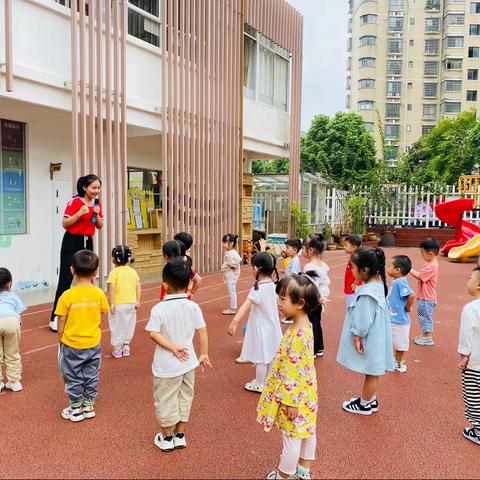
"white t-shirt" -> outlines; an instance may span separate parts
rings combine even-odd
[[[314,278],[313,279],[321,296],[322,299],[325,299],[329,297],[330,293],[329,284],[330,286],[330,280],[328,276],[329,269],[328,265],[323,261],[321,267],[313,263],[307,263],[304,267],[304,272],[315,271],[318,277]]]
[[[291,273],[297,274],[301,273],[301,268],[300,261],[298,255],[292,257],[290,261],[288,263],[285,270],[285,275],[286,275],[293,274]]]
[[[193,338],[196,330],[206,326],[200,307],[195,303],[187,298],[187,294],[182,293],[174,295],[166,295],[163,301],[159,303],[152,308],[150,319],[145,328],[145,330],[159,333],[165,337],[171,342],[179,346],[187,348],[190,358],[186,361],[181,361],[175,357],[173,353],[157,345],[155,351],[152,367],[153,375],[159,378],[173,378],[184,374],[198,366],[199,364],[193,345]]]
[[[462,310],[461,317],[461,321],[459,335],[459,340],[458,353],[465,355],[471,355],[467,367],[467,368],[478,371],[480,371],[480,298],[465,305]]]

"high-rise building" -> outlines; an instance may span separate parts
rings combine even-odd
[[[407,152],[418,139],[432,130],[442,117],[456,114],[479,107],[480,29],[480,1],[459,0],[349,0],[347,82],[347,110],[358,112],[364,119],[367,129],[373,131],[379,150],[381,145],[378,121],[380,117],[389,159],[394,161],[400,153]]]

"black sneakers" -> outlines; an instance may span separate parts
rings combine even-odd
[[[480,445],[480,436],[476,434],[475,428],[471,427],[472,428],[464,428],[463,431],[463,436],[467,439],[479,445]]]
[[[347,401],[345,401],[342,406],[343,409],[348,412],[366,416],[370,415],[373,413],[378,412],[379,405],[377,399],[375,399],[371,402],[366,405],[362,405],[360,397],[355,397]]]

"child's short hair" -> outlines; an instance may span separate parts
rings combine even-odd
[[[303,242],[303,246],[308,249],[309,248],[311,248],[315,251],[317,255],[321,254],[324,250],[325,246],[324,241],[324,236],[320,233],[311,233],[305,238]]]
[[[412,268],[412,264],[410,259],[408,256],[404,255],[398,255],[393,257],[392,258],[392,263],[394,267],[399,269],[403,276],[406,276],[410,272]]]
[[[121,245],[116,245],[112,250],[112,257],[114,260],[116,265],[120,265],[121,266],[125,265],[130,262],[131,263],[135,262],[133,256],[132,258],[132,253],[131,249],[127,246]]]
[[[193,243],[193,239],[192,235],[186,232],[179,232],[174,236],[174,240],[181,241],[184,245],[187,252],[191,247]]]
[[[432,252],[437,256],[440,250],[440,246],[438,242],[434,239],[432,238],[427,238],[420,243],[420,248],[426,251],[427,253]]]
[[[93,252],[89,250],[81,250],[76,252],[73,256],[72,261],[72,266],[75,273],[78,277],[82,277],[84,278],[93,276],[97,270],[99,265],[99,259],[97,255]]]
[[[302,246],[302,242],[300,239],[296,238],[290,238],[292,239],[287,239],[287,241],[285,243],[286,245],[296,249],[297,253],[301,250]]]
[[[162,252],[164,257],[173,258],[181,256],[181,248],[179,242],[176,240],[170,240],[165,242],[162,248]]]
[[[191,268],[188,263],[182,258],[178,257],[173,259],[164,266],[162,274],[162,280],[171,287],[176,290],[185,290],[188,286],[190,282],[191,276]]]
[[[362,238],[357,234],[351,234],[346,237],[345,241],[349,243],[350,245],[355,246],[359,248],[362,246]]]
[[[12,282],[12,277],[11,273],[8,269],[1,267],[0,268],[0,291],[2,291],[6,289],[8,284]]]
[[[319,298],[317,286],[313,282],[313,278],[317,274],[314,272],[308,272],[308,274],[290,274],[279,281],[276,287],[276,293],[280,296],[288,296],[293,304],[298,304],[302,298],[304,301],[304,310],[307,314],[310,313],[318,307],[319,303]]]

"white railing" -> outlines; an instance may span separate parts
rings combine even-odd
[[[356,195],[367,199],[366,212],[366,222],[368,226],[390,225],[404,227],[442,227],[447,226],[436,217],[434,207],[441,203],[460,198],[473,198],[473,194],[461,194],[456,186],[447,186],[439,192],[430,192],[427,188],[402,185],[385,186],[385,194],[381,201],[376,201],[368,198],[368,194],[363,192]],[[326,212],[326,221],[334,225],[344,225],[347,218],[347,193],[334,189],[329,189],[327,193]],[[480,224],[480,209],[463,213],[465,220]]]

